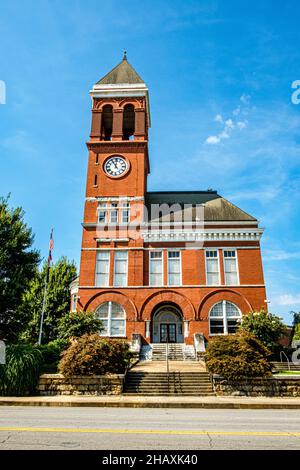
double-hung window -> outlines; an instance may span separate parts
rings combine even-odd
[[[181,283],[181,262],[180,251],[168,251],[168,285],[173,286],[180,285]]]
[[[95,285],[99,287],[102,286],[108,286],[109,284],[109,273],[110,255],[109,251],[98,251],[97,253],[96,262],[96,266]]]
[[[150,251],[150,260],[149,258],[150,266],[150,280],[149,284],[152,286],[162,286],[163,284],[163,260],[162,251]]]
[[[106,221],[106,205],[102,203],[98,205],[98,223],[105,223]]]
[[[110,223],[112,223],[116,224],[118,221],[118,204],[116,203],[111,203],[110,214]]]
[[[207,250],[206,253],[206,273],[207,285],[219,285],[220,283],[219,262],[218,255],[218,251],[216,250]]]
[[[238,280],[237,258],[236,250],[224,250],[224,264],[225,280],[225,284],[228,285],[236,285],[239,283]]]
[[[126,224],[128,224],[130,220],[130,212],[129,203],[123,203],[121,207],[121,223]]]
[[[124,250],[120,250],[122,251],[115,251],[114,256],[114,286],[127,286],[127,282],[128,260],[128,251]]]

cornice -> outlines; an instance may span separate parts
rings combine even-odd
[[[112,153],[116,151],[121,152],[120,148],[127,152],[136,152],[138,148],[145,149],[147,153],[148,158],[148,140],[138,140],[126,141],[120,140],[118,141],[88,141],[86,144],[88,149],[97,153],[103,152],[106,153]]]

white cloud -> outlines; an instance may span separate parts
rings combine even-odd
[[[247,123],[242,121],[238,121],[237,123],[237,127],[241,130],[246,128],[247,127]]]
[[[240,116],[240,121],[236,122],[231,118],[224,119],[221,113],[217,113],[214,118],[214,121],[219,123],[224,126],[222,131],[218,134],[209,136],[205,141],[205,143],[215,145],[220,143],[224,139],[229,139],[232,131],[237,127],[240,131],[247,127],[247,120],[242,121]],[[235,117],[242,113],[244,116],[247,111],[245,108],[239,105],[232,111],[232,115]],[[240,101],[245,105],[249,103],[250,99],[250,95],[243,93],[241,97],[240,96]]]
[[[283,294],[278,297],[278,302],[280,305],[287,306],[292,306],[296,304],[300,304],[300,294]]]
[[[240,105],[235,109],[233,110],[232,114],[235,116],[239,115],[241,111],[241,109]]]
[[[233,129],[235,127],[233,122],[232,119],[229,119],[225,121],[226,127],[229,129]]]
[[[249,104],[251,99],[251,96],[244,93],[243,93],[240,98],[240,101],[244,104]]]
[[[217,123],[218,122],[223,123],[223,119],[221,114],[217,114],[214,119]]]
[[[220,137],[216,136],[209,136],[206,140],[205,142],[208,144],[214,145],[219,143],[220,141]]]
[[[224,130],[219,134],[219,138],[222,139],[226,138],[224,139],[226,139],[230,137],[228,132],[226,131],[228,130]]]
[[[292,251],[290,252],[282,250],[276,250],[268,249],[270,250],[265,250],[265,254],[264,259],[270,261],[282,261],[294,259],[300,259],[300,252],[298,251]]]

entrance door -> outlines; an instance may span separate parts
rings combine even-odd
[[[169,342],[170,343],[176,343],[176,323],[161,323],[160,326],[160,342],[163,343]]]

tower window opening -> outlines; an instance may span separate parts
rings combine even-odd
[[[112,134],[113,114],[113,109],[111,105],[106,105],[103,107],[102,116],[102,120],[101,139],[103,140],[110,141],[111,139]]]
[[[123,121],[123,140],[133,140],[134,138],[135,126],[135,114],[134,107],[132,104],[128,104],[124,106]]]
[[[96,174],[94,177],[94,186],[97,186],[98,182],[98,178]]]

